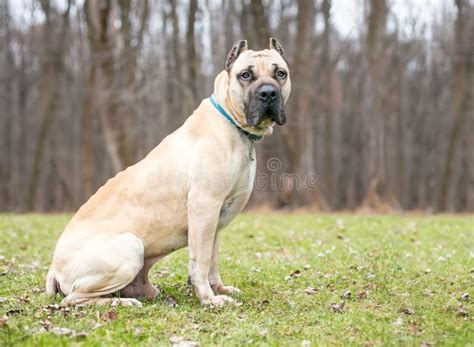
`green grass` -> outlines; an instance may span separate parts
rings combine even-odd
[[[426,344],[461,346],[474,344],[473,298],[461,300],[462,293],[474,294],[474,218],[465,216],[422,217],[318,215],[244,215],[237,218],[224,232],[221,254],[221,266],[224,282],[242,289],[241,306],[229,306],[219,309],[204,309],[186,284],[187,274],[187,249],[176,252],[153,267],[150,279],[163,290],[156,302],[145,302],[142,308],[85,307],[67,310],[55,310],[47,306],[62,299],[48,299],[43,292],[44,279],[55,243],[70,216],[26,215],[2,215],[0,219],[0,315],[8,318],[5,324],[0,323],[0,345],[124,345],[170,345],[170,338],[174,335],[203,345],[285,345],[300,346],[305,339],[313,345],[419,345]],[[69,328],[69,334],[61,336],[56,334],[57,328]],[[178,307],[168,305],[169,296],[177,300]],[[315,288],[315,294],[309,295],[304,292],[307,287]],[[344,303],[341,311],[331,305]]]

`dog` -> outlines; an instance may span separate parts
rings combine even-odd
[[[142,160],[111,178],[77,211],[58,240],[46,281],[46,292],[49,297],[58,293],[65,296],[61,304],[67,306],[78,304],[118,304],[126,306],[142,306],[138,298],[154,299],[160,291],[149,283],[148,272],[154,263],[177,249],[189,246],[189,279],[202,305],[216,306],[236,301],[228,295],[239,293],[239,289],[223,284],[218,265],[220,231],[228,225],[245,206],[251,194],[256,173],[255,142],[272,133],[274,124],[283,125],[286,121],[284,106],[290,94],[291,88],[289,69],[283,48],[276,39],[271,38],[269,49],[258,51],[248,50],[246,39],[238,41],[231,49],[225,62],[225,68],[215,79],[213,96],[205,99],[181,127],[167,137]]]

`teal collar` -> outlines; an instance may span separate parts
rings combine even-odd
[[[214,95],[213,93],[210,98],[209,98],[214,107],[218,110],[221,115],[225,118],[233,125],[242,133],[246,136],[252,141],[256,141],[260,140],[264,137],[263,136],[252,134],[242,129],[234,120],[222,107],[217,101]]]

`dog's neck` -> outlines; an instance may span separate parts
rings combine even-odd
[[[245,115],[242,110],[233,103],[229,91],[229,80],[227,71],[221,71],[216,78],[214,84],[214,95],[216,99],[219,104],[227,113],[232,118],[239,128],[250,134],[258,136],[266,136],[271,135],[273,131],[273,127],[274,123],[261,127],[248,126],[247,124]]]

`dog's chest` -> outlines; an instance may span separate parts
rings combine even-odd
[[[232,189],[230,193],[226,198],[221,208],[218,227],[219,229],[223,228],[230,223],[245,206],[247,203],[253,188],[254,181],[256,173],[256,166],[255,151],[252,144],[252,148],[245,147],[240,151],[238,153],[232,165]]]

